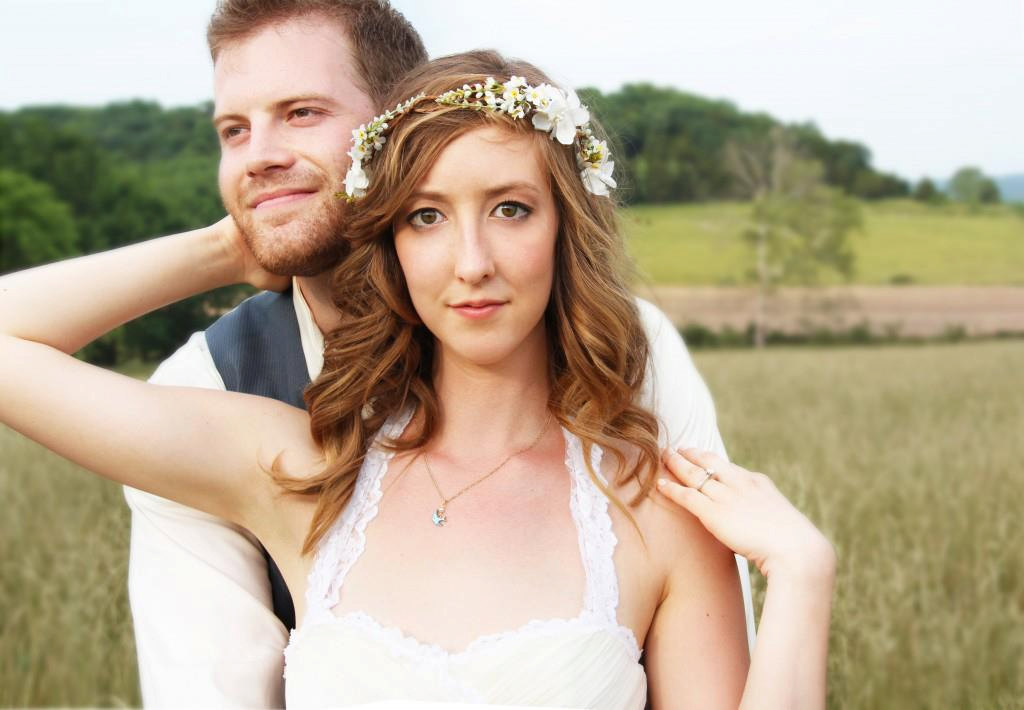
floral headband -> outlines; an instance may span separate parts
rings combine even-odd
[[[602,196],[609,194],[609,188],[617,187],[612,175],[614,167],[606,142],[595,138],[589,122],[589,112],[572,90],[566,92],[549,84],[529,85],[523,77],[512,76],[507,82],[501,83],[489,77],[484,84],[465,85],[437,96],[434,100],[438,104],[507,113],[514,120],[531,114],[534,128],[548,133],[562,145],[571,145],[578,140],[577,164],[584,186],[592,194]],[[345,178],[345,194],[350,202],[364,195],[369,184],[369,177],[364,167],[384,145],[389,122],[406,113],[427,96],[421,93],[354,130],[350,153],[352,164]]]

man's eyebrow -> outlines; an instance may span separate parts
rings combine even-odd
[[[211,119],[213,126],[216,127],[221,123],[231,120],[234,121],[244,121],[244,117],[240,114],[221,114],[219,115],[214,115]]]
[[[333,98],[329,96],[317,93],[307,93],[289,97],[276,101],[274,105],[279,108],[287,105],[309,101],[337,106],[338,102]]]
[[[327,105],[333,108],[338,106],[338,102],[334,99],[326,95],[315,93],[308,93],[288,97],[274,102],[274,108],[278,110],[287,106],[298,103],[311,102]],[[228,120],[245,121],[244,115],[236,113],[228,113],[212,116],[212,122],[214,126]]]

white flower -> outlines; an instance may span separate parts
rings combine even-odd
[[[614,165],[614,161],[606,161],[596,165],[589,163],[583,163],[583,168],[580,173],[581,179],[586,189],[592,194],[599,196],[604,196],[609,194],[609,188],[614,188],[618,185],[612,176]]]
[[[511,88],[526,87],[527,85],[525,78],[512,75],[509,80],[506,84],[506,87]]]
[[[589,111],[581,105],[578,96],[572,91],[564,93],[557,88],[547,85],[542,85],[536,88],[543,91],[545,106],[538,106],[533,116],[533,125],[540,130],[549,131],[562,145],[571,145],[576,137],[577,129],[589,121]]]
[[[366,154],[365,145],[361,142],[355,142],[352,148],[348,153],[349,157],[353,160],[353,163],[362,161]]]
[[[567,93],[568,114],[568,118],[572,123],[574,127],[580,127],[589,122],[589,112],[587,108],[581,104],[577,94],[570,89]]]
[[[526,100],[528,101],[536,107],[540,108],[546,105],[546,98],[544,92],[541,87],[542,85],[537,87],[528,87],[526,94]]]
[[[588,147],[592,155],[594,155],[596,160],[603,162],[609,154],[607,142],[603,140],[592,140],[589,143]]]
[[[347,195],[352,198],[356,198],[364,196],[369,183],[368,177],[362,166],[361,162],[354,160],[346,175],[345,182],[345,190]]]

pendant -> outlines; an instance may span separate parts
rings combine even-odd
[[[435,510],[432,516],[432,520],[434,525],[440,527],[444,526],[447,522],[445,506],[441,506]]]

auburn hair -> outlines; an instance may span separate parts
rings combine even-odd
[[[612,200],[587,193],[576,166],[575,147],[562,145],[532,127],[529,119],[514,120],[501,112],[442,106],[429,99],[451,89],[497,77],[522,76],[532,85],[551,81],[532,65],[483,50],[439,58],[417,68],[396,86],[384,105],[392,106],[422,92],[429,97],[389,124],[386,144],[369,165],[372,178],[366,194],[351,206],[344,226],[348,253],[333,273],[332,296],[343,322],[325,337],[324,368],[305,393],[314,438],[324,451],[325,465],[316,475],[299,479],[274,474],[285,489],[319,498],[303,552],[311,552],[349,501],[366,452],[389,415],[410,408],[418,409],[422,425],[399,441],[384,442],[398,452],[424,446],[437,431],[442,409],[433,385],[434,337],[418,319],[393,244],[393,225],[410,196],[450,141],[480,126],[499,126],[512,133],[532,137],[550,174],[559,220],[552,291],[544,316],[548,342],[549,410],[557,421],[580,438],[589,470],[591,448],[597,444],[616,457],[617,472],[609,487],[590,469],[591,478],[632,521],[632,516],[612,490],[634,479],[641,487],[629,504],[635,504],[650,492],[659,458],[657,419],[636,402],[646,374],[649,347],[635,301],[627,286],[628,264]]]
[[[357,78],[366,94],[380,104],[393,85],[414,67],[425,62],[428,56],[420,36],[402,14],[390,6],[388,0],[219,0],[207,28],[207,40],[212,59],[216,62],[219,52],[228,44],[244,40],[268,26],[296,19],[333,20],[345,31],[353,52]]]

